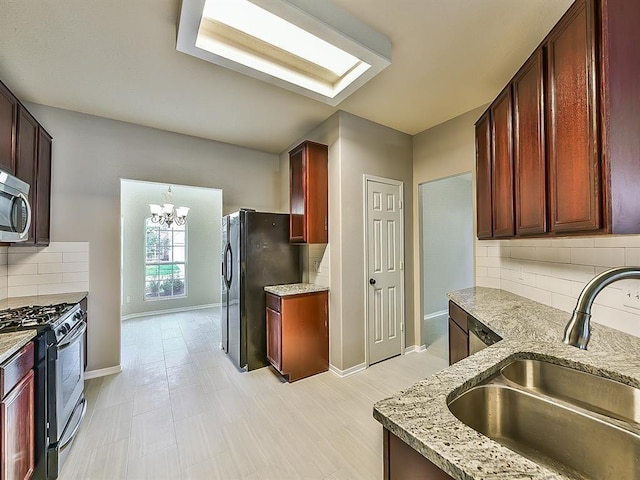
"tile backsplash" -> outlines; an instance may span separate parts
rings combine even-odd
[[[52,242],[46,247],[0,247],[0,294],[1,298],[49,294],[65,293],[89,290],[89,242]]]
[[[553,307],[569,312],[573,311],[578,296],[587,282],[597,274],[612,267],[623,266],[640,266],[640,235],[608,236],[519,240],[485,240],[476,242],[476,285],[503,289]],[[640,296],[640,280],[617,281],[597,295],[592,312],[592,319],[597,322],[640,337],[640,297],[634,300],[635,295]],[[635,304],[638,308],[632,308],[626,304]]]
[[[303,282],[313,283],[325,286],[330,287],[330,248],[329,244],[312,244],[302,246],[302,260]]]

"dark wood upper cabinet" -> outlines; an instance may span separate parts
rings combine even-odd
[[[36,170],[38,154],[38,123],[35,119],[26,109],[19,105],[18,112],[17,137],[16,164],[15,175],[30,186],[28,197],[29,203],[32,209],[32,216],[31,225],[27,239],[24,243],[30,244],[34,244],[36,218],[35,214],[36,182]]]
[[[38,153],[36,175],[36,194],[34,211],[35,219],[35,243],[38,245],[48,245],[50,237],[50,199],[51,167],[52,137],[41,127],[39,127],[38,146]]]
[[[478,238],[491,238],[493,234],[492,223],[492,191],[491,168],[491,124],[490,111],[486,111],[478,121],[475,126],[476,136],[476,193],[477,217],[477,234]]]
[[[600,113],[599,117],[604,133],[601,138],[601,149],[604,169],[603,188],[605,192],[603,197],[606,214],[605,225],[609,232],[619,234],[640,233],[640,51],[640,29],[637,22],[640,17],[640,2],[625,0],[608,0],[602,3],[598,16],[601,24],[598,33],[600,44],[599,58],[607,58],[600,63],[598,72],[602,86],[600,90]]]
[[[546,230],[546,169],[544,115],[544,61],[543,50],[539,48],[516,75],[513,81],[513,117],[515,201],[516,234],[520,235],[543,234]]]
[[[514,235],[514,206],[513,183],[513,144],[512,121],[512,102],[510,85],[501,94],[491,106],[492,130],[492,195],[493,237],[508,237]]]
[[[47,132],[1,81],[0,84],[0,169],[7,171],[30,185],[28,198],[32,214],[27,240],[12,244],[18,246],[48,245],[50,240],[50,217],[52,138]]]
[[[328,243],[328,146],[309,141],[305,141],[290,151],[290,239],[291,243],[304,243],[308,244],[317,243]]]
[[[17,117],[18,100],[6,87],[1,81],[0,84],[0,169],[15,174],[15,144]]]
[[[578,0],[570,11],[554,29],[546,41],[548,76],[547,144],[548,148],[550,230],[554,232],[565,232],[597,230],[601,228],[601,191],[600,156],[598,146],[598,127],[596,105],[595,26],[593,1]]]
[[[494,230],[491,236],[480,220],[489,202],[487,194],[478,192],[478,238],[537,235],[598,234],[639,234],[640,230],[640,110],[640,29],[636,26],[640,13],[640,2],[623,0],[576,0],[489,109],[493,132],[492,160],[493,164],[492,205]],[[507,225],[508,212],[503,209],[504,200],[497,199],[507,190],[506,163],[507,140],[499,135],[508,119],[505,93],[510,87],[513,95],[513,137],[515,232],[509,235]],[[476,125],[476,144],[478,159],[486,154],[485,130]],[[478,162],[477,187],[483,191],[486,187],[484,166]]]

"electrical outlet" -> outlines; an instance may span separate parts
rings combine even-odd
[[[518,279],[520,280],[524,280],[524,267],[522,266],[519,267],[518,275]]]
[[[628,282],[624,284],[622,291],[623,293],[623,304],[624,306],[636,309],[640,309],[640,286],[635,282]]]
[[[130,303],[131,299],[131,297],[129,296],[127,296],[126,301],[128,303]]]
[[[317,273],[320,269],[320,261],[316,260],[314,260],[313,263],[313,271]]]

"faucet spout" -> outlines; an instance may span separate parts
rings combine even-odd
[[[601,273],[588,282],[578,298],[576,306],[570,319],[565,328],[563,342],[581,349],[586,350],[590,337],[591,330],[590,326],[591,310],[592,305],[597,295],[607,286],[619,280],[628,279],[640,279],[640,267],[617,267]]]

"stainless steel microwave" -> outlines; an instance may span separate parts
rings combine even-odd
[[[31,207],[28,200],[29,184],[4,171],[0,170],[0,242],[19,242],[27,239],[32,218]]]

